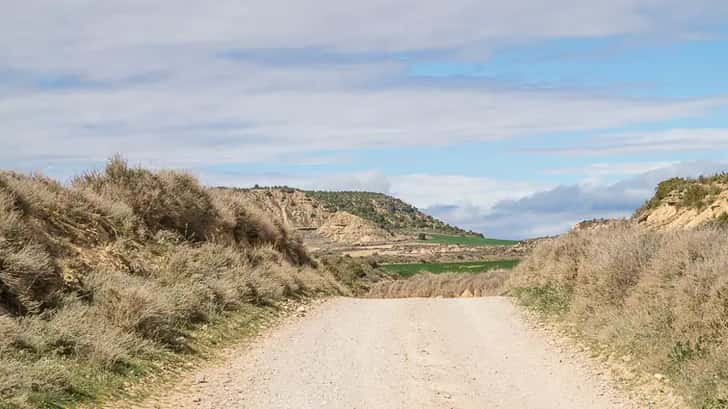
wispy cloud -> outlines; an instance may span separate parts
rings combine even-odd
[[[489,79],[426,78],[412,74],[412,66],[431,61],[497,65],[495,55],[510,47],[517,54],[567,39],[598,40],[608,49],[614,39],[634,45],[652,41],[686,41],[713,36],[728,15],[728,3],[721,0],[618,0],[490,1],[376,0],[358,3],[329,0],[302,2],[220,0],[203,5],[189,0],[114,0],[98,2],[41,0],[32,2],[9,2],[0,15],[0,167],[42,171],[64,179],[84,168],[101,166],[108,156],[119,151],[134,163],[190,169],[211,184],[286,184],[309,188],[362,189],[389,192],[475,228],[490,229],[495,221],[481,217],[493,209],[504,212],[497,231],[512,237],[526,232],[509,221],[504,200],[518,200],[553,187],[574,174],[584,174],[598,186],[603,178],[634,174],[672,163],[677,159],[652,156],[617,165],[608,155],[715,150],[728,147],[725,131],[707,126],[698,130],[608,133],[611,129],[628,129],[700,118],[728,104],[728,90],[699,94],[713,97],[676,98],[662,95],[638,98],[617,88],[608,94],[573,85],[575,80],[557,68],[546,78],[538,66],[525,79],[510,67],[540,58],[569,59],[571,49],[543,51],[501,65]],[[419,147],[472,146],[482,147],[483,164],[495,158],[513,168],[463,172],[457,157],[439,158],[437,166],[382,172],[373,151],[405,152]],[[526,140],[534,152],[567,155],[605,155],[597,164],[581,160],[565,166],[531,164],[550,155],[522,155]],[[538,135],[568,135],[601,135],[566,147]],[[529,234],[563,227],[566,219],[557,216],[535,223]],[[519,167],[541,170],[555,181],[549,183],[522,172],[520,177],[503,177]],[[562,193],[576,195],[587,203],[596,196],[582,186]],[[506,149],[490,151],[509,143],[508,160],[493,157]],[[269,171],[279,165],[280,173],[248,171],[258,165]],[[350,157],[345,153],[363,149],[369,153]],[[571,209],[581,217],[594,209]],[[295,174],[295,166],[314,168]]]
[[[656,131],[628,132],[607,134],[603,134],[592,138],[578,145],[563,147],[526,148],[524,152],[569,155],[599,155],[632,154],[651,152],[679,152],[721,149],[728,149],[728,129],[720,128],[713,129],[671,129]]]
[[[518,198],[503,200],[489,207],[435,206],[429,210],[448,221],[494,236],[520,239],[530,237],[559,234],[564,232],[580,221],[595,218],[609,218],[628,217],[649,198],[653,195],[655,188],[659,182],[671,177],[692,177],[713,174],[728,170],[728,163],[698,161],[680,163],[642,173],[628,178],[616,183],[596,185],[561,185]]]

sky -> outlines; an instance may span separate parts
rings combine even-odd
[[[103,167],[107,158],[118,152],[135,165],[188,170],[209,185],[286,185],[310,189],[377,191],[394,195],[445,221],[495,237],[517,239],[562,233],[582,219],[628,216],[650,196],[659,180],[675,176],[692,176],[728,171],[728,2],[721,0],[509,0],[386,0],[231,1],[147,0],[0,0],[0,168],[42,173],[66,182],[84,170]]]

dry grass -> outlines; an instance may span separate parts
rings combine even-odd
[[[409,278],[375,283],[368,294],[369,297],[380,298],[434,297],[446,297],[477,296],[498,295],[503,293],[503,285],[509,274],[508,270],[499,269],[477,274],[451,273],[437,274],[427,273],[415,275]]]
[[[239,194],[206,189],[186,173],[130,168],[121,158],[113,158],[103,172],[92,172],[76,179],[69,188],[42,176],[0,172],[0,367],[0,409],[39,407],[95,397],[111,381],[131,371],[136,373],[164,355],[188,353],[189,330],[251,305],[270,305],[286,297],[350,293],[330,269],[317,267],[298,238],[291,235],[282,224],[247,206]]]
[[[374,284],[380,282],[389,281],[392,279],[389,274],[382,270],[374,259],[365,259],[355,258],[348,256],[327,256],[322,258],[321,263],[326,271],[330,272],[333,277],[356,295],[366,295]]]
[[[145,226],[153,233],[162,230],[168,230],[183,235],[186,239],[200,241],[206,240],[215,233],[220,219],[218,209],[213,205],[211,197],[193,176],[185,173],[166,171],[156,173],[142,168],[131,168],[121,157],[114,157],[109,162],[104,172],[90,172],[78,178],[72,183],[77,190],[90,190],[110,202],[124,202],[143,221]]]
[[[696,408],[728,408],[728,250],[728,230],[710,229],[658,233],[625,223],[598,230],[572,232],[552,241],[541,244],[534,253],[514,270],[507,286],[525,303],[543,311],[577,323],[583,334],[594,340],[635,356],[643,369],[666,374],[681,388]]]

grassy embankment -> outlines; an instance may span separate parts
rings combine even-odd
[[[496,269],[510,269],[516,266],[520,260],[502,260],[463,262],[433,263],[417,263],[395,264],[386,264],[381,266],[381,268],[391,273],[397,274],[403,277],[409,277],[419,273],[429,272],[434,274],[443,273],[480,273]]]
[[[573,325],[585,339],[597,346],[606,346],[619,354],[630,357],[642,372],[662,375],[685,396],[693,407],[703,409],[728,409],[728,250],[728,230],[712,227],[699,230],[662,233],[646,230],[634,224],[625,223],[601,229],[571,232],[551,241],[540,244],[529,257],[513,270],[505,287],[525,304],[546,315]]]
[[[488,261],[445,263],[418,263],[381,265],[382,269],[397,275],[400,279],[383,281],[373,284],[369,293],[368,297],[394,298],[411,297],[449,297],[494,295],[503,293],[503,284],[508,276],[509,270],[515,267],[521,260],[495,260]]]
[[[425,241],[439,244],[471,246],[509,246],[518,244],[518,241],[497,239],[474,236],[448,235],[440,234],[428,234],[428,239]]]
[[[200,352],[196,349],[245,332],[283,299],[325,294],[351,294],[351,287],[367,290],[367,278],[377,274],[368,264],[354,268],[331,259],[321,264],[310,258],[302,244],[279,223],[251,208],[236,193],[205,189],[189,174],[168,171],[156,172],[130,167],[117,158],[110,161],[105,171],[85,174],[66,186],[39,175],[30,176],[0,171],[0,409],[67,407],[81,401],[94,400],[120,389],[125,382],[157,373]]]

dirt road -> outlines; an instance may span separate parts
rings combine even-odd
[[[289,409],[413,409],[444,408],[570,409],[633,408],[623,398],[606,386],[579,358],[561,352],[523,322],[521,314],[508,298],[378,300],[344,299],[331,300],[309,312],[308,316],[282,327],[251,345],[233,352],[224,364],[206,369],[192,376],[174,389],[142,404],[142,408]]]

